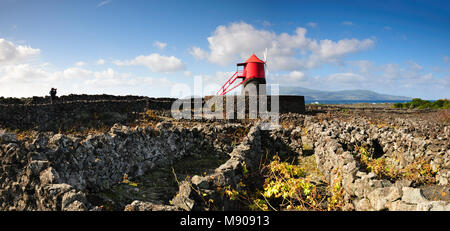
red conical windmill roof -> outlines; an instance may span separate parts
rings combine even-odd
[[[253,55],[248,59],[247,59],[245,63],[251,63],[249,62],[258,63],[264,63],[263,61],[258,58],[255,54],[251,54]]]

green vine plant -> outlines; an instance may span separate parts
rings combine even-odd
[[[328,211],[330,211],[343,210],[344,206],[344,190],[342,186],[342,175],[341,171],[336,171],[337,175],[333,182],[334,183],[330,186],[331,196],[332,197],[327,198],[328,204]]]
[[[261,211],[327,211],[343,210],[344,204],[344,191],[342,185],[342,175],[338,171],[337,176],[331,184],[326,182],[322,185],[318,186],[305,169],[300,166],[297,158],[282,160],[278,154],[271,156],[266,149],[266,155],[261,157],[259,168],[255,171],[249,171],[245,162],[242,163],[242,176],[240,182],[234,186],[229,185],[225,186],[217,187],[213,195],[191,185],[192,190],[196,193],[203,202],[206,210],[216,209],[214,206],[215,200],[230,200],[236,202],[240,209],[244,210]]]
[[[361,162],[369,172],[375,173],[380,179],[383,178],[393,181],[400,179],[405,179],[409,180],[418,185],[423,184],[434,184],[436,181],[436,175],[439,169],[439,166],[433,169],[430,163],[430,160],[425,160],[422,156],[416,159],[405,167],[401,168],[394,164],[400,160],[389,157],[371,158],[369,152],[363,147],[358,147],[357,145],[356,149],[359,156]]]
[[[341,210],[343,206],[343,199],[344,191],[342,188],[342,181],[341,176],[337,178],[333,185],[326,187],[330,192],[328,194],[319,190],[316,184],[312,182],[310,177],[304,169],[294,162],[282,161],[278,155],[274,155],[271,159],[269,163],[265,162],[260,165],[259,173],[250,173],[247,171],[239,185],[238,189],[233,189],[229,186],[224,189],[224,195],[231,200],[236,200],[242,203],[248,210],[271,211],[280,211],[285,210],[304,211],[311,210],[315,211],[336,210]],[[255,179],[257,178],[262,178],[262,187],[255,182],[261,182]]]

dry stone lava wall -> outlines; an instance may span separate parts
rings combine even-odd
[[[176,99],[162,98],[158,99],[142,97],[126,96],[122,97],[105,95],[103,96],[73,95],[75,96],[63,96],[55,104],[51,104],[44,98],[37,97],[23,100],[19,99],[0,99],[0,127],[12,129],[34,129],[42,131],[52,131],[65,130],[73,128],[106,126],[109,127],[116,123],[127,123],[132,122],[139,118],[139,114],[149,109],[154,110],[170,110],[172,102]]]
[[[430,161],[431,168],[437,171],[437,184],[448,187],[449,183],[450,158],[449,127],[445,126],[442,130],[433,136],[426,136],[409,128],[410,122],[403,121],[403,127],[397,128],[372,126],[367,120],[360,118],[347,121],[328,119],[319,120],[308,116],[305,120],[305,127],[308,132],[308,137],[314,144],[317,165],[330,183],[340,177],[345,191],[346,209],[367,210],[450,210],[450,202],[437,200],[431,201],[424,197],[422,189],[413,185],[411,181],[399,179],[395,181],[380,178],[375,174],[366,170],[359,159],[358,155],[353,151],[355,146],[364,147],[376,157],[387,156],[397,160],[395,167],[402,168],[420,158]],[[429,126],[424,124],[420,126]]]
[[[18,140],[15,134],[0,132],[0,210],[87,210],[93,208],[86,198],[87,193],[108,189],[111,185],[119,183],[126,172],[131,177],[142,175],[147,170],[177,160],[184,156],[219,155],[231,152],[233,148],[231,141],[217,136],[223,133],[234,133],[238,125],[226,125],[220,126],[204,125],[188,128],[177,127],[170,123],[161,122],[156,128],[146,127],[140,127],[132,128],[116,125],[107,134],[91,135],[82,138],[57,134],[38,133],[33,139],[28,141]]]

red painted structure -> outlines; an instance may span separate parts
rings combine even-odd
[[[246,85],[246,84],[251,82],[255,80],[260,83],[265,83],[265,72],[264,67],[265,63],[261,60],[254,54],[243,63],[237,63],[237,70],[234,74],[222,87],[215,95],[224,95],[242,84]],[[239,70],[241,66],[243,69]],[[243,79],[241,80],[235,81],[238,79]],[[237,82],[237,84],[234,83]]]

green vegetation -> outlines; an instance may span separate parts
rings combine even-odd
[[[399,179],[405,179],[409,180],[418,185],[428,185],[436,183],[436,176],[438,169],[433,169],[430,163],[430,160],[426,160],[421,157],[416,159],[404,167],[398,166],[399,159],[389,158],[390,157],[371,158],[367,150],[363,147],[356,147],[356,151],[359,155],[360,160],[363,165],[368,171],[376,174],[380,178],[388,179],[392,181],[395,181]]]
[[[418,98],[414,98],[411,102],[403,103],[396,103],[392,106],[395,108],[410,109],[425,109],[429,108],[434,109],[450,109],[450,100],[444,100],[442,99],[432,102]]]
[[[277,155],[266,155],[266,160],[262,162],[258,171],[244,173],[244,177],[239,185],[239,190],[229,188],[225,188],[223,193],[228,199],[238,201],[244,209],[260,211],[283,211],[287,210],[304,211],[309,211],[342,210],[344,203],[343,195],[342,180],[339,176],[331,183],[326,182],[320,172],[315,165],[314,156],[300,157],[289,157],[285,159]]]
[[[304,156],[310,156],[314,154],[314,148],[312,144],[307,143],[303,143],[302,147],[302,151]]]

